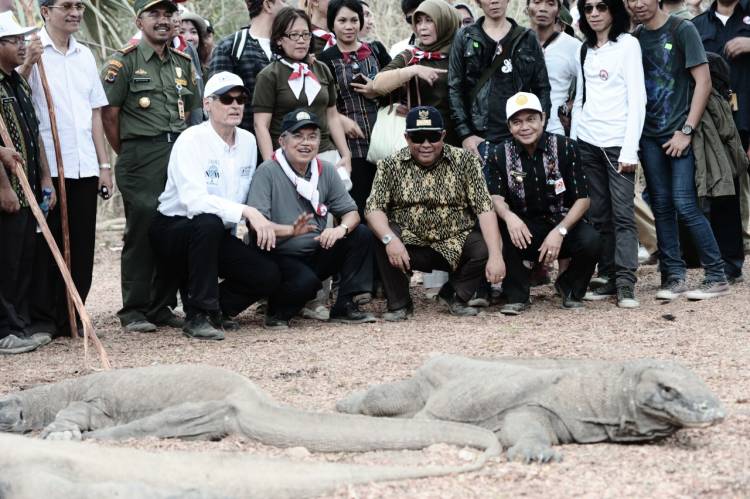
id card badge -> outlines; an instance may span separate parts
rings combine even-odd
[[[182,98],[180,97],[177,102],[178,111],[178,115],[180,120],[185,120],[185,113],[184,102]]]
[[[563,179],[561,178],[557,180],[556,180],[554,186],[555,184],[555,195],[559,195],[565,192],[566,190],[565,184]]]

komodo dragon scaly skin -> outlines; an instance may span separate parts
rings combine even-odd
[[[0,398],[0,432],[24,432],[42,429],[42,439],[121,439],[151,436],[162,438],[219,439],[230,434],[239,434],[265,444],[284,447],[303,446],[313,451],[331,452],[410,449],[421,449],[437,442],[485,449],[475,463],[446,472],[467,471],[480,468],[489,457],[500,453],[499,443],[492,433],[483,429],[457,423],[412,421],[400,419],[382,419],[333,413],[318,413],[296,410],[276,403],[247,378],[228,370],[202,365],[166,365],[101,372],[60,382],[36,387]]]
[[[276,499],[309,497],[333,492],[337,486],[444,474],[445,469],[435,467],[415,468],[309,462],[299,463],[278,459],[265,459],[242,452],[149,452],[127,448],[112,448],[77,442],[47,441],[0,433],[0,499],[100,499],[117,497],[127,499]]]
[[[509,460],[540,461],[560,460],[561,456],[552,446],[565,443],[628,442],[648,441],[668,436],[681,428],[705,427],[721,422],[726,415],[722,405],[701,380],[692,372],[675,362],[655,360],[613,361],[521,359],[484,361],[442,354],[427,361],[411,379],[372,387],[365,392],[356,392],[336,404],[340,412],[375,416],[410,417],[468,423],[493,431],[508,450]]]

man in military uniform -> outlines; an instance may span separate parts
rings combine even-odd
[[[134,6],[137,16],[135,21],[143,36],[139,43],[127,46],[114,54],[106,63],[102,71],[102,78],[109,105],[104,107],[102,115],[107,138],[118,155],[115,172],[116,181],[124,201],[126,224],[121,264],[121,283],[123,308],[117,313],[126,332],[150,332],[163,325],[181,327],[183,322],[168,309],[174,302],[176,284],[163,281],[155,271],[154,259],[148,237],[148,229],[156,210],[158,197],[165,188],[168,161],[174,141],[185,128],[190,112],[200,105],[195,74],[189,57],[169,47],[173,32],[172,17],[177,9],[175,4],[166,0],[136,0]]]

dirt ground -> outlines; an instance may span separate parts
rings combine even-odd
[[[297,321],[289,332],[267,332],[261,328],[261,317],[249,311],[240,317],[242,329],[221,342],[202,342],[185,338],[179,330],[165,329],[153,334],[131,335],[121,334],[115,314],[120,305],[119,276],[120,241],[118,232],[101,232],[98,242],[94,283],[87,305],[114,367],[130,367],[166,363],[204,363],[231,369],[247,376],[280,402],[310,410],[333,411],[335,402],[353,390],[409,376],[432,352],[444,352],[476,357],[560,357],[620,360],[647,357],[678,360],[696,371],[718,395],[730,415],[722,425],[702,430],[681,431],[669,439],[648,445],[570,445],[562,447],[563,462],[545,465],[524,465],[497,458],[480,472],[439,478],[354,486],[336,492],[335,497],[382,497],[455,498],[495,496],[624,497],[750,497],[750,380],[746,370],[750,364],[750,284],[735,285],[730,296],[707,302],[658,303],[653,297],[659,282],[654,266],[640,269],[636,291],[642,306],[636,311],[618,310],[613,303],[590,303],[585,311],[561,311],[550,285],[533,289],[533,309],[517,318],[503,317],[495,306],[474,318],[452,318],[436,303],[426,300],[420,288],[413,289],[418,309],[415,319],[405,323],[378,323],[359,326],[334,325],[306,320]],[[62,338],[31,354],[0,357],[0,394],[84,374],[82,343]],[[426,451],[301,456],[307,460],[387,464],[461,463],[458,448],[438,445]],[[226,450],[299,459],[301,455],[232,437],[220,442],[134,441],[115,444],[154,449]],[[370,308],[381,313],[385,305],[378,299]],[[701,274],[691,270],[690,280],[697,284]],[[750,276],[750,264],[744,270]]]

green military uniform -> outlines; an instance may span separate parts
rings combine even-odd
[[[176,136],[187,127],[185,118],[189,112],[201,105],[196,85],[196,76],[189,56],[170,48],[162,59],[146,41],[142,40],[140,44],[127,46],[114,54],[105,64],[101,74],[109,106],[120,107],[119,122],[120,152],[116,162],[115,177],[124,202],[126,224],[121,263],[121,283],[123,308],[117,313],[123,325],[146,319],[156,321],[167,312],[165,306],[174,302],[176,284],[163,282],[155,274],[155,263],[148,236],[148,229],[158,204],[158,197],[164,190],[170,153]],[[159,2],[151,2],[143,11]]]

